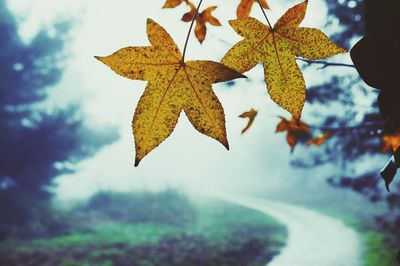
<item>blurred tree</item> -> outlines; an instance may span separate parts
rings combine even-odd
[[[70,27],[70,23],[64,22],[54,26],[56,34],[52,37],[45,31],[40,32],[30,43],[23,43],[18,35],[16,22],[8,10],[4,0],[0,0],[0,149],[0,238],[10,233],[11,227],[39,229],[41,221],[50,220],[49,213],[38,211],[50,201],[52,182],[56,176],[74,171],[73,164],[85,158],[91,156],[102,146],[111,142],[117,138],[116,134],[109,131],[95,131],[85,126],[80,115],[78,106],[73,106],[64,110],[46,111],[34,106],[46,100],[48,88],[58,82],[62,73],[62,66],[65,59],[63,52],[66,33]]]
[[[400,184],[392,188],[392,192],[388,194],[384,187],[384,183],[379,174],[380,169],[389,157],[389,153],[383,151],[382,135],[386,133],[386,124],[380,112],[377,99],[379,91],[366,85],[361,79],[357,72],[348,71],[349,74],[338,74],[326,79],[323,83],[308,89],[308,102],[312,104],[310,109],[317,110],[313,113],[311,128],[318,132],[331,131],[332,137],[324,144],[322,149],[311,149],[307,158],[303,154],[293,159],[292,164],[299,167],[316,167],[321,165],[332,164],[336,165],[336,173],[328,178],[329,183],[335,186],[349,188],[367,197],[373,202],[387,202],[388,212],[376,219],[383,228],[393,235],[393,241],[400,245]],[[341,30],[334,34],[335,41],[349,48],[365,35],[379,34],[381,42],[388,38],[384,36],[400,32],[399,10],[399,6],[396,0],[386,2],[354,0],[342,0],[338,1],[327,1],[329,12],[329,18],[327,26],[335,25],[340,26]],[[369,51],[369,55],[364,60],[364,67],[379,69],[390,68],[391,64],[377,66],[372,60],[379,58],[380,62],[385,62],[381,57],[394,58],[394,54],[386,55],[386,50]],[[399,107],[398,97],[392,98]],[[398,82],[393,85],[398,89]],[[395,58],[397,65],[400,59]],[[389,24],[391,31],[387,30]],[[313,65],[309,63],[305,67]]]

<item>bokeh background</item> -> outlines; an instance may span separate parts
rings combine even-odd
[[[305,145],[307,136],[298,136],[299,143],[292,153],[284,133],[274,133],[281,116],[291,118],[270,100],[265,87],[261,64],[247,73],[248,79],[213,86],[225,110],[230,152],[215,141],[195,131],[183,113],[171,137],[145,158],[137,168],[133,167],[134,149],[131,122],[136,104],[145,87],[145,82],[128,80],[115,74],[93,57],[108,55],[122,47],[148,45],[145,29],[146,19],[151,18],[163,25],[182,49],[189,25],[179,20],[188,9],[185,3],[174,9],[162,9],[163,1],[120,0],[116,1],[18,0],[0,0],[0,240],[0,265],[25,265],[20,261],[29,261],[30,265],[142,265],[265,265],[284,247],[288,236],[285,225],[263,214],[219,200],[205,200],[205,195],[230,193],[270,199],[300,206],[337,218],[360,234],[360,263],[367,265],[394,265],[400,232],[399,203],[399,182],[393,182],[391,194],[386,192],[378,174],[391,154],[382,150],[382,125],[376,104],[377,92],[362,81],[354,68],[347,66],[327,66],[300,61],[309,91],[303,117],[315,137],[329,130],[333,134],[321,147]],[[364,34],[363,0],[321,1],[309,1],[308,11],[302,26],[319,28],[344,48],[350,49]],[[206,39],[202,45],[192,35],[189,44],[187,58],[219,61],[230,47],[240,39],[227,23],[234,18],[238,1],[211,1],[204,1],[204,6],[218,5],[214,14],[222,23],[221,27],[209,26]],[[275,21],[290,7],[299,1],[271,1],[270,20]],[[240,134],[247,121],[237,117],[251,108],[258,110],[258,115],[251,129],[245,134]],[[329,62],[352,64],[349,54],[328,58]],[[255,4],[251,15],[263,21],[262,13]]]

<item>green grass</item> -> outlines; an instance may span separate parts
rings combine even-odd
[[[83,233],[77,232],[48,239],[41,239],[28,241],[18,240],[9,240],[5,243],[0,244],[0,249],[7,250],[13,249],[18,252],[24,253],[28,253],[36,251],[78,247],[81,246],[95,246],[109,244],[126,244],[134,246],[155,243],[165,236],[180,233],[181,229],[162,224],[153,223],[125,224],[121,224],[114,222],[107,222],[93,228],[92,232]]]
[[[396,256],[397,250],[389,245],[385,240],[385,236],[379,232],[375,232],[371,231],[363,235],[364,237],[365,249],[363,254],[364,266],[388,266],[399,265],[400,263],[396,261]]]
[[[161,220],[133,223],[122,223],[116,220],[98,220],[89,227],[90,230],[81,231],[77,230],[72,233],[49,238],[26,240],[11,239],[0,244],[0,265],[12,265],[14,260],[33,261],[33,265],[100,265],[104,266],[123,265],[151,266],[155,265],[172,266],[259,266],[264,265],[276,255],[285,244],[287,235],[285,228],[276,221],[262,213],[242,207],[221,202],[214,202],[205,204],[192,204],[195,219],[183,225],[164,224]]]

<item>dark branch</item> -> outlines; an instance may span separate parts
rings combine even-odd
[[[347,67],[354,68],[355,68],[355,66],[351,64],[338,63],[322,61],[314,61],[302,58],[296,58],[296,60],[304,62],[308,64],[308,65],[317,64],[321,65],[320,69],[323,69],[329,66]]]
[[[330,62],[322,61],[315,61],[309,60],[302,58],[297,57],[296,60],[304,62],[308,64],[308,65],[317,64],[321,65],[320,69],[323,69],[330,66],[343,67],[355,68],[355,66],[351,64],[339,63]],[[218,40],[220,42],[228,47],[232,47],[234,45],[216,36],[213,37]]]
[[[384,124],[381,122],[377,122],[373,123],[367,123],[351,126],[340,126],[336,127],[326,126],[318,126],[308,125],[309,128],[312,129],[324,131],[338,132],[345,131],[350,131],[362,129],[382,129]]]

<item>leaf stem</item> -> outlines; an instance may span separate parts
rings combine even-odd
[[[200,1],[196,9],[196,12],[191,22],[189,29],[184,46],[182,60],[183,65],[185,61],[185,57],[187,49],[189,39],[190,35],[191,32],[195,21],[198,15],[200,7],[203,1],[204,0],[200,0]]]
[[[264,8],[263,8],[261,3],[260,0],[257,0],[258,3],[265,18],[268,24],[272,31],[273,28],[264,10]]]

